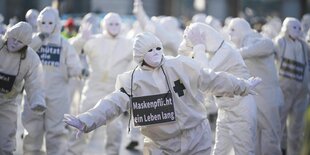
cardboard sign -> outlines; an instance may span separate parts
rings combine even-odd
[[[134,125],[137,126],[142,126],[161,123],[170,122],[175,121],[175,114],[174,105],[171,93],[166,93],[164,94],[154,95],[150,96],[134,97],[132,99],[132,106]]]
[[[40,48],[37,52],[43,65],[48,65],[50,66],[59,67],[60,63],[60,59],[61,47],[58,46],[44,45],[40,47]]]

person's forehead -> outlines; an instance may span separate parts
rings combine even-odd
[[[54,21],[55,19],[54,15],[53,14],[45,13],[47,14],[43,14],[42,17],[42,21]]]
[[[107,24],[108,23],[113,23],[111,22],[116,23],[120,23],[121,22],[120,18],[114,17],[116,16],[112,16],[106,19]]]
[[[8,40],[11,41],[17,41],[19,43],[23,44],[22,41],[21,42],[19,38],[11,37],[9,37]]]
[[[300,23],[296,21],[292,21],[288,23],[288,27],[297,27],[295,26],[299,27],[300,25]]]

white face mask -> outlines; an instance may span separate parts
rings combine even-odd
[[[238,32],[233,26],[229,26],[229,32],[228,30],[229,36],[230,41],[231,41],[236,44],[240,41],[240,35],[239,37],[240,33],[238,36]]]
[[[296,22],[292,22],[292,23],[288,25],[287,30],[289,35],[294,39],[296,39],[300,37],[302,33],[301,32],[301,26],[300,24]]]
[[[9,52],[16,52],[23,48],[25,45],[20,41],[14,38],[8,38],[7,41],[7,48]]]
[[[154,68],[159,66],[161,62],[163,55],[162,47],[157,47],[150,49],[144,56],[144,61],[149,65],[152,67],[154,67]]]
[[[111,19],[107,20],[105,25],[107,32],[111,35],[115,37],[116,36],[120,33],[121,29],[121,25],[120,21],[116,20],[117,19],[109,18]]]
[[[50,34],[55,30],[56,26],[55,17],[51,14],[45,14],[41,21],[39,21],[38,25],[40,28],[40,32],[44,32]]]

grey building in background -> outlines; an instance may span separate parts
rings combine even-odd
[[[146,11],[149,16],[168,15],[190,19],[193,14],[201,12],[208,15],[212,15],[218,18],[222,21],[228,16],[236,17],[240,15],[246,10],[250,10],[252,14],[243,13],[245,16],[259,16],[264,17],[270,15],[277,15],[283,18],[288,16],[300,18],[305,13],[310,12],[310,0],[205,0],[206,5],[204,10],[200,11],[195,10],[193,6],[194,0],[142,0]],[[14,16],[18,17],[19,20],[24,20],[24,15],[28,9],[32,8],[40,10],[49,5],[56,4],[61,15],[79,15],[81,16],[89,12],[103,13],[112,11],[124,15],[132,15],[133,0],[0,0],[0,12],[5,18],[5,23],[8,23],[8,19]]]

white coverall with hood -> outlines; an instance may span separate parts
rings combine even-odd
[[[235,45],[243,58],[247,66],[251,76],[257,76],[262,78],[262,84],[261,84],[255,88],[255,92],[258,94],[254,96],[257,106],[257,133],[256,154],[269,155],[276,155],[281,154],[280,143],[281,140],[280,135],[281,128],[280,119],[280,109],[283,104],[283,95],[279,85],[274,59],[274,47],[273,43],[270,39],[263,37],[258,33],[252,30],[249,24],[246,20],[239,18],[233,18],[228,27],[229,33],[231,40]]]
[[[31,43],[32,29],[28,23],[20,22],[15,25],[9,28],[5,34],[3,38],[0,39],[0,108],[0,154],[9,155],[13,154],[16,147],[16,138],[15,136],[17,128],[17,109],[16,96],[22,91],[23,85],[28,96],[29,104],[30,109],[35,110],[38,106],[42,107],[41,111],[36,111],[40,113],[44,112],[45,106],[44,94],[43,85],[43,70],[42,65],[38,56],[31,48],[27,48],[27,45]],[[21,50],[13,52],[8,50],[8,46],[7,42],[8,38],[13,38],[19,41],[26,46],[21,49]]]
[[[73,37],[69,39],[69,43],[75,48],[75,50],[78,54],[83,67],[88,69],[89,68],[86,55],[83,49],[84,46],[87,41],[93,38],[93,36],[99,33],[101,33],[100,28],[99,19],[97,15],[93,13],[87,13],[83,18],[77,36]],[[75,79],[71,78],[69,82],[70,84],[70,97],[71,109],[70,107],[71,114],[77,114],[79,113],[79,109],[82,93],[83,88],[85,84],[85,79]]]
[[[282,142],[282,148],[286,148],[287,145],[287,155],[297,155],[300,153],[302,144],[302,137],[304,121],[304,116],[308,102],[308,98],[309,70],[309,48],[306,42],[303,40],[301,32],[301,26],[300,22],[296,19],[291,17],[287,17],[283,22],[283,24],[280,35],[275,39],[276,51],[277,65],[279,73],[279,78],[280,86],[283,92],[284,96],[284,103],[283,107],[281,111],[281,118],[282,132],[284,132],[284,129],[286,126],[287,132],[282,134],[282,138],[287,136],[287,144],[284,144]]]
[[[242,97],[240,96],[229,97],[217,96],[215,102],[218,108],[218,115],[216,129],[215,146],[212,154],[217,155],[228,155],[232,148],[237,155],[245,154],[243,155],[255,154],[256,120],[256,104],[252,95]],[[244,62],[240,54],[229,45],[224,40],[220,33],[208,25],[198,23],[192,24],[185,30],[184,39],[192,48],[194,55],[194,59],[204,67],[210,68],[214,71],[221,71],[226,72],[238,77],[246,79],[250,77],[250,75]]]
[[[65,120],[68,124],[76,127],[81,131],[88,132],[105,124],[125,111],[131,109],[134,117],[132,121],[140,127],[142,134],[146,136],[144,140],[144,155],[158,155],[162,154],[177,155],[209,155],[211,150],[211,136],[209,123],[206,117],[206,112],[203,103],[203,95],[202,91],[206,91],[218,96],[223,96],[246,95],[252,90],[251,82],[238,79],[231,75],[224,73],[214,73],[209,69],[200,67],[196,62],[189,58],[183,56],[173,57],[167,57],[163,56],[163,47],[159,39],[152,34],[146,32],[136,36],[134,43],[134,59],[139,65],[136,69],[119,75],[116,84],[116,90],[99,101],[95,107],[86,112],[79,115],[78,119],[71,115],[72,120],[66,116]],[[149,123],[151,121],[149,125],[144,125]]]
[[[66,40],[61,37],[60,32],[61,24],[57,10],[50,7],[45,7],[40,13],[38,17],[38,33],[34,36],[30,46],[36,51],[40,58],[43,65],[45,82],[44,87],[46,93],[45,102],[46,100],[47,109],[44,115],[39,116],[34,114],[33,112],[29,110],[29,106],[25,105],[22,115],[22,121],[26,131],[24,138],[23,147],[24,155],[30,155],[45,154],[42,150],[43,139],[45,139],[47,155],[60,155],[65,154],[67,145],[67,131],[63,122],[63,114],[69,112],[70,105],[69,100],[68,80],[72,77],[76,77],[81,75],[82,69],[78,56],[74,49]]]
[[[83,92],[81,107],[80,112],[85,112],[93,107],[97,102],[97,101],[113,91],[116,80],[117,75],[126,71],[132,64],[132,41],[123,37],[120,33],[121,18],[118,14],[114,13],[109,13],[103,18],[104,29],[103,34],[98,34],[92,39],[87,42],[84,46],[84,51],[88,59],[89,63],[90,71],[90,75],[86,82]],[[106,129],[102,128],[96,131],[91,135],[86,135],[76,140],[74,136],[70,141],[69,153],[74,154],[80,154],[84,152],[87,145],[87,140],[99,134],[98,132],[106,132],[105,136],[106,142],[105,146],[101,146],[100,150],[105,148],[107,154],[119,154],[119,150],[121,145],[123,127],[122,129],[122,122],[118,119],[108,124]]]

